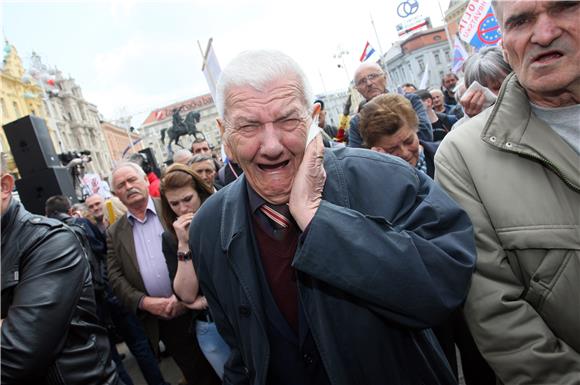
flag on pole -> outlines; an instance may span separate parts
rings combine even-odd
[[[459,26],[459,35],[462,40],[476,48],[478,50],[483,47],[497,45],[501,38],[501,33],[498,22],[491,4],[491,0],[470,0],[465,12],[460,21]]]
[[[425,66],[424,72],[423,74],[419,88],[420,89],[426,89],[428,85],[429,77],[429,63],[427,62]]]
[[[375,50],[370,44],[367,40],[364,50],[362,54],[361,53],[360,62],[363,62],[371,58],[375,58],[374,61],[378,60],[378,57],[375,57],[378,55]]]
[[[458,73],[462,68],[463,64],[468,57],[468,54],[465,49],[459,38],[456,36],[454,40],[454,45],[453,62],[452,73]]]
[[[221,68],[218,61],[212,44],[213,38],[210,38],[208,44],[206,51],[204,55],[203,60],[202,70],[204,74],[214,102],[216,98],[216,86],[220,76],[221,72]]]

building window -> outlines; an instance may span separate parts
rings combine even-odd
[[[424,67],[425,67],[424,61],[422,57],[421,57],[417,59],[417,62],[421,71],[424,71]]]
[[[441,64],[440,56],[438,52],[434,52],[434,56],[435,62],[437,65]]]
[[[444,50],[445,57],[447,61],[447,62],[451,62],[451,59],[449,54],[449,50]]]
[[[15,113],[16,118],[17,118],[21,117],[20,112],[18,105],[16,101],[13,101],[13,106]]]

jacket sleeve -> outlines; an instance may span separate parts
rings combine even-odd
[[[207,300],[209,308],[220,335],[230,348],[230,355],[224,366],[223,385],[241,385],[250,384],[247,367],[244,362],[240,351],[238,347],[239,345],[236,339],[235,332],[217,298],[217,296],[211,284],[211,280],[202,278],[210,276],[201,258],[198,258],[194,253],[193,258],[194,265],[199,278],[203,293]]]
[[[418,134],[419,139],[426,141],[433,141],[433,136],[432,127],[425,108],[421,100],[417,95],[413,94],[405,94],[405,97],[411,102],[412,106],[416,113],[419,121]]]
[[[515,274],[507,261],[507,256],[496,234],[485,207],[479,197],[466,165],[462,160],[458,148],[443,145],[439,150],[435,158],[436,164],[436,179],[441,186],[465,208],[474,224],[477,252],[477,263],[471,287],[465,304],[464,313],[470,330],[480,351],[503,383],[510,384],[536,383],[549,384],[580,384],[580,354],[555,335],[532,306],[521,296],[525,291],[525,287]]]
[[[117,255],[113,239],[113,235],[110,228],[107,232],[107,262],[109,282],[114,293],[121,301],[126,308],[131,310],[134,314],[138,312],[140,299],[145,296],[145,293],[138,290],[129,282],[125,276],[121,260],[121,256]]]
[[[349,124],[348,137],[348,146],[354,148],[362,148],[362,140],[359,129],[360,115],[356,114],[351,117]]]
[[[475,260],[475,250],[471,223],[465,213],[439,188],[424,174],[414,187],[394,188],[402,198],[392,198],[399,213],[389,220],[379,206],[372,214],[359,212],[356,202],[351,202],[351,208],[343,207],[323,200],[308,228],[293,262],[295,268],[323,281],[363,301],[365,305],[388,320],[413,328],[426,328],[439,324],[450,316],[451,312],[462,304],[467,291]],[[375,194],[367,190],[368,199],[373,201],[370,206],[378,206],[390,200],[387,184],[399,185],[380,174],[380,164],[371,165],[378,174],[374,175],[375,186],[358,185],[358,189],[372,188]],[[402,172],[414,172],[404,165]],[[382,192],[378,197],[376,191]]]
[[[58,353],[62,349],[74,311],[80,299],[84,285],[89,284],[88,271],[89,267],[79,242],[71,231],[61,227],[51,229],[28,250],[24,250],[24,254],[19,272],[19,282],[15,289],[13,301],[1,328],[1,342],[2,358],[1,363],[2,383],[24,383],[27,377],[41,375],[53,363]]]

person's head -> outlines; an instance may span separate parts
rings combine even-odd
[[[502,32],[502,47],[504,56],[532,101],[545,106],[553,106],[578,104],[580,96],[580,29],[580,1],[494,1],[493,5],[499,20]]]
[[[204,154],[211,155],[211,150],[209,145],[207,141],[203,139],[197,139],[192,143],[191,148],[191,153],[195,155],[198,154]]]
[[[416,86],[414,84],[410,83],[404,83],[401,87],[404,93],[415,93],[417,90]]]
[[[14,178],[8,171],[6,155],[7,154],[0,150],[0,177],[1,197],[0,214],[4,214],[10,205],[12,197],[12,193],[14,186]]]
[[[320,128],[324,128],[325,126],[325,122],[326,112],[324,108],[324,102],[321,100],[315,100],[314,104],[318,104],[320,105],[320,109],[318,117],[318,125]]]
[[[140,208],[146,207],[149,199],[149,193],[148,189],[149,183],[147,176],[140,166],[132,162],[120,162],[113,170],[111,176],[112,185],[111,186],[111,192],[126,206],[129,211]]]
[[[356,89],[367,101],[370,100],[378,95],[385,93],[387,82],[386,75],[380,66],[376,63],[368,62],[364,62],[355,70],[354,81]]]
[[[428,110],[432,109],[433,103],[433,98],[431,94],[428,90],[424,89],[420,90],[417,90],[415,94],[420,98],[425,108]]]
[[[411,166],[415,167],[419,158],[419,140],[417,135],[418,125],[417,115],[410,102],[403,96],[395,94],[384,94],[375,98],[365,105],[360,114],[360,130],[364,146],[374,151],[390,154],[401,158],[408,162]]]
[[[216,166],[212,156],[207,155],[203,154],[197,154],[192,157],[188,163],[190,167],[208,186],[213,187],[216,173]]]
[[[48,198],[45,203],[45,215],[48,217],[52,217],[56,216],[60,214],[64,214],[71,215],[71,203],[69,199],[65,196],[61,195],[56,195]]]
[[[90,215],[98,222],[102,222],[104,218],[104,197],[99,194],[93,194],[85,199],[85,204],[87,208]]]
[[[217,87],[216,104],[221,117],[218,121],[226,154],[241,167],[250,186],[263,198],[270,203],[277,204],[287,203],[294,178],[305,152],[307,131],[319,109],[319,105],[314,105],[310,86],[303,72],[293,59],[278,51],[268,50],[245,51],[233,59],[222,72]]]
[[[433,101],[432,106],[433,109],[438,112],[442,111],[444,108],[444,96],[442,91],[438,89],[431,89],[430,92]]]
[[[86,216],[87,210],[86,206],[82,203],[76,203],[71,206],[70,213],[70,215],[79,218],[83,218]]]
[[[453,91],[457,83],[458,79],[457,75],[453,73],[449,73],[445,74],[442,79],[442,85],[448,92],[453,93]]]
[[[173,230],[173,223],[177,217],[190,213],[195,213],[201,205],[212,193],[208,186],[186,165],[178,164],[172,164],[166,171],[160,183],[160,195],[162,207],[162,215],[167,228]]]
[[[495,94],[497,94],[505,77],[511,72],[511,68],[508,63],[504,60],[501,49],[496,46],[492,47],[483,47],[480,51],[473,54],[465,61],[464,68],[464,81],[467,88],[475,81],[488,88]]]
[[[190,161],[193,156],[193,154],[187,149],[180,149],[174,153],[173,158],[173,163],[186,164]]]

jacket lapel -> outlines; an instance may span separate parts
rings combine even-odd
[[[137,259],[136,252],[132,230],[132,228],[126,215],[119,219],[118,237],[117,238],[126,252],[138,276],[140,277],[140,272],[139,265]]]

